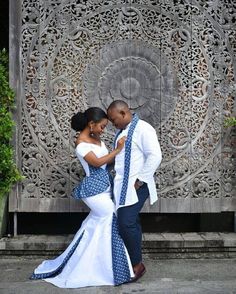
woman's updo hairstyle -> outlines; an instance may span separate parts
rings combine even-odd
[[[88,123],[92,121],[96,123],[100,122],[102,119],[107,118],[107,116],[106,114],[101,108],[97,107],[90,107],[84,112],[79,112],[71,117],[71,127],[76,131],[80,131],[84,130]]]

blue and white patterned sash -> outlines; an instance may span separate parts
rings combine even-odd
[[[119,205],[124,205],[126,200],[126,196],[128,185],[129,176],[130,168],[131,153],[132,141],[133,132],[134,132],[136,126],[139,119],[138,115],[136,114],[134,114],[129,129],[126,140],[125,144],[125,148],[124,167],[124,172],[123,181],[122,185],[120,198]],[[115,142],[117,138],[120,133],[117,133],[115,140]]]
[[[90,166],[89,164],[89,169],[90,175],[85,177],[80,184],[75,187],[72,193],[72,196],[77,199],[79,199],[93,196],[101,193],[105,191],[112,183],[112,179],[108,171],[108,170],[96,167]]]
[[[127,255],[125,251],[125,246],[123,241],[119,233],[119,232],[116,215],[113,212],[112,227],[112,263],[114,282],[115,285],[119,285],[123,283],[130,282],[131,278],[130,270],[129,267],[128,262]]]

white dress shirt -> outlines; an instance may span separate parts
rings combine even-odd
[[[158,141],[156,132],[154,128],[149,124],[143,120],[139,119],[134,131],[132,138],[131,156],[130,163],[130,168],[128,185],[126,197],[125,205],[119,205],[120,195],[121,190],[123,181],[124,171],[124,164],[125,148],[123,148],[119,154],[115,158],[115,171],[116,173],[114,181],[114,196],[116,205],[116,209],[123,206],[127,206],[132,205],[138,202],[138,199],[135,187],[134,186],[136,180],[138,179],[143,182],[147,183],[150,195],[150,204],[153,204],[157,199],[157,194],[156,187],[154,179],[154,173],[161,163],[162,157],[160,146]],[[130,123],[119,135],[116,142],[123,136],[127,136],[130,125]]]

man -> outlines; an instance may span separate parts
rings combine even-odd
[[[114,181],[114,197],[116,205],[119,229],[130,256],[135,275],[133,281],[138,280],[146,271],[144,264],[142,262],[141,244],[142,240],[142,232],[139,218],[139,214],[147,198],[150,197],[150,204],[153,204],[157,199],[157,194],[154,179],[154,174],[162,159],[161,151],[155,130],[150,124],[138,118],[137,114],[132,114],[127,104],[123,101],[119,100],[115,100],[109,106],[107,112],[108,117],[115,127],[120,130],[117,134],[114,145],[121,136],[126,136],[125,148],[115,157],[115,171],[116,173]]]

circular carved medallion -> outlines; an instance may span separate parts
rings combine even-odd
[[[135,42],[125,41],[123,42],[117,42],[104,46],[100,52],[100,59],[88,65],[87,69],[84,75],[84,94],[90,106],[96,105],[106,109],[113,100],[120,99],[126,102],[133,111],[138,113],[141,118],[151,123],[154,127],[158,127],[161,123],[165,121],[174,109],[177,95],[177,87],[176,74],[172,66],[158,49],[142,42]]]

